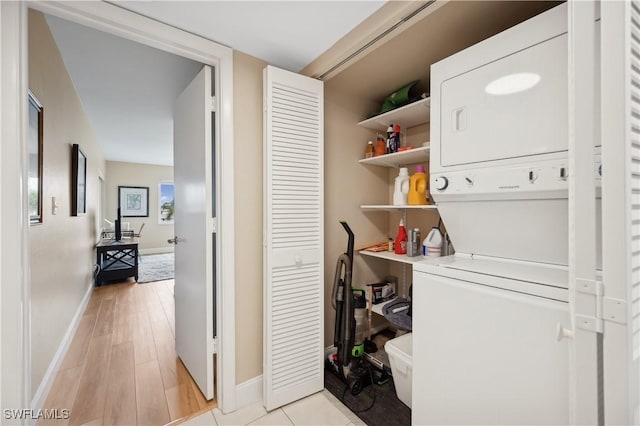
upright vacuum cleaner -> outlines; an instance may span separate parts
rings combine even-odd
[[[364,359],[364,342],[366,335],[366,300],[365,291],[361,289],[353,289],[352,284],[352,272],[354,241],[354,234],[345,220],[340,222],[348,235],[347,252],[338,257],[335,276],[332,291],[332,305],[336,313],[334,335],[334,344],[338,352],[327,360],[327,367],[339,376],[341,380],[347,384],[352,394],[356,395],[373,382],[369,364]]]

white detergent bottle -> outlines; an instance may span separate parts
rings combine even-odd
[[[441,233],[438,227],[433,227],[423,242],[423,255],[431,257],[437,257],[441,256],[441,252],[443,243],[443,238]]]
[[[408,172],[408,168],[399,168],[399,175],[396,177],[395,182],[393,197],[393,205],[407,205],[408,201],[407,196],[409,189],[410,178]]]

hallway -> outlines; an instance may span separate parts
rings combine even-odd
[[[103,425],[162,425],[204,410],[210,410],[216,407],[216,401],[207,402],[182,363],[175,354],[173,280],[141,284],[130,282],[121,283],[95,288],[78,328],[43,408],[69,410],[69,420],[41,421],[38,424]]]

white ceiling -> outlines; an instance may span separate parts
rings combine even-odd
[[[82,104],[102,149],[106,160],[167,165],[173,165],[173,102],[200,69],[202,65],[193,61],[47,15],[47,21]]]
[[[216,1],[114,1],[115,4],[143,15],[188,31],[264,60],[273,65],[296,72],[311,62],[357,25],[383,5],[385,1],[373,0],[339,1],[311,1],[307,0],[289,1]]]
[[[172,109],[173,101],[200,69],[201,64],[54,17],[47,15],[47,21],[84,108],[103,150],[106,160],[168,165],[173,165],[173,130]],[[385,1],[353,1],[132,1],[116,2],[117,5],[215,41],[264,60],[269,63],[293,71],[299,71],[381,6]]]

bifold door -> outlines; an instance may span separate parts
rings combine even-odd
[[[269,66],[264,71],[264,283],[264,342],[263,395],[265,408],[271,410],[321,390],[324,386],[323,366],[324,350],[323,203],[323,82]]]
[[[600,44],[602,74],[600,95],[602,100],[601,117],[602,160],[603,286],[602,308],[604,321],[603,328],[603,360],[604,418],[605,424],[640,424],[640,140],[640,3],[636,1],[614,2],[602,1],[600,5],[602,37]]]

